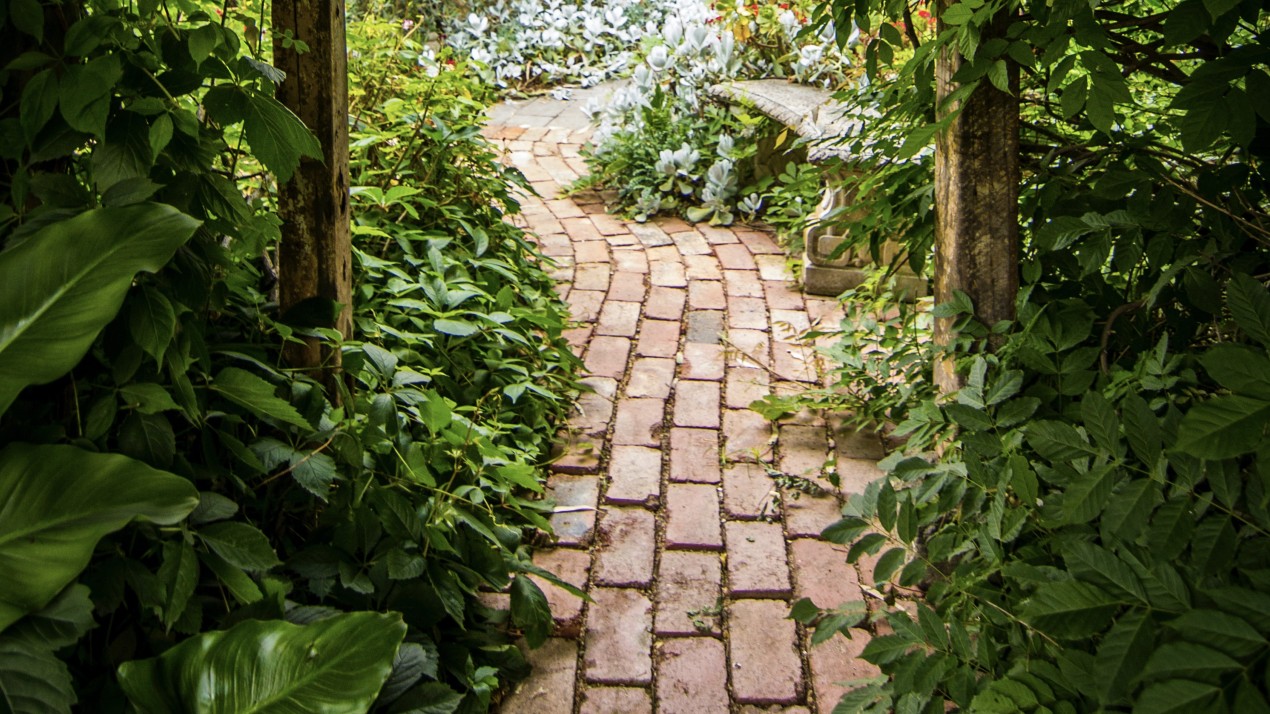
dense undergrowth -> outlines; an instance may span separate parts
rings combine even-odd
[[[280,345],[305,334],[338,340],[319,314],[277,314],[273,190],[317,144],[295,117],[276,101],[259,6],[182,3],[9,4],[1,23],[4,104],[0,127],[0,571],[0,709],[17,712],[114,711],[242,711],[273,696],[305,711],[485,712],[496,689],[526,671],[506,631],[508,613],[481,607],[477,590],[510,590],[511,623],[536,645],[551,626],[544,597],[530,579],[526,539],[548,527],[540,477],[557,423],[569,407],[576,361],[560,336],[568,316],[523,234],[504,220],[522,177],[501,165],[477,128],[490,91],[458,60],[436,55],[399,25],[363,18],[350,27],[356,335],[342,346],[347,387],[338,396],[282,364]]]
[[[880,69],[866,99],[885,111],[863,140],[873,156],[855,176],[861,207],[882,209],[853,228],[864,243],[900,238],[919,259],[930,254],[930,214],[894,211],[902,201],[929,195],[930,178],[905,161],[933,138],[933,62],[939,47],[953,47],[969,59],[958,79],[1009,88],[1009,63],[1021,64],[1023,194],[1019,205],[1024,249],[1015,321],[978,325],[966,295],[934,308],[933,317],[957,319],[960,338],[945,351],[930,340],[931,312],[908,306],[898,311],[866,289],[847,295],[851,316],[827,354],[838,384],[797,398],[772,398],[758,408],[774,416],[808,405],[851,412],[856,425],[885,429],[903,447],[884,462],[889,474],[851,501],[826,537],[847,547],[886,602],[796,604],[792,616],[819,629],[817,639],[861,625],[876,630],[863,655],[884,673],[845,696],[834,712],[1268,712],[1267,669],[1270,665],[1270,314],[1270,168],[1266,14],[1261,3],[1020,3],[1007,6],[1020,14],[1003,38],[980,42],[998,5],[962,2],[917,50],[898,31],[868,50]],[[901,21],[902,6],[836,3],[824,7],[836,22]],[[935,393],[930,367],[943,358],[954,359],[965,386],[949,396]]]

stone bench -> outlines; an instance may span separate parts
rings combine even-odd
[[[809,162],[816,164],[853,158],[841,139],[859,132],[864,120],[844,105],[834,100],[829,90],[791,83],[783,79],[760,79],[715,84],[708,89],[709,96],[718,101],[747,106],[785,125],[805,141]],[[826,171],[822,198],[804,235],[804,290],[811,294],[835,296],[864,282],[872,270],[873,263],[868,246],[856,246],[835,255],[849,238],[847,231],[853,215],[858,218],[862,209],[853,206],[855,193],[840,186],[840,176]],[[909,299],[927,294],[926,280],[912,273],[905,261],[897,273],[897,289]],[[882,248],[880,258],[886,265],[893,263],[903,250],[895,241],[887,241]],[[830,213],[834,214],[830,221],[821,220]]]

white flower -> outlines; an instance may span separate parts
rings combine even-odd
[[[478,38],[483,36],[489,30],[489,21],[486,17],[478,15],[474,13],[469,13],[467,20],[467,29],[473,36]]]
[[[825,48],[821,45],[806,45],[800,49],[798,63],[802,67],[806,68],[814,65],[822,59]]]
[[[660,72],[670,67],[672,63],[672,58],[665,45],[657,45],[651,49],[646,59],[649,66],[656,71]]]
[[[727,158],[731,158],[735,148],[735,143],[733,138],[727,134],[720,134],[718,141],[717,152],[720,157]]]

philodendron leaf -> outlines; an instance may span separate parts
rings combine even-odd
[[[84,570],[99,539],[138,518],[164,525],[176,524],[198,505],[198,491],[184,479],[120,455],[92,453],[70,446],[13,444],[0,451],[0,574],[0,632],[26,614],[42,609]]]
[[[268,712],[302,712],[340,714],[367,711],[392,670],[394,658],[407,630],[399,614],[362,612],[343,614],[301,626],[278,620],[243,622],[227,630],[204,633],[170,649],[157,658],[125,663],[119,668],[119,681],[130,701],[143,714],[248,714]]]
[[[199,223],[169,206],[156,204],[142,204],[124,207],[93,210],[49,226],[0,255],[0,413],[4,412],[23,387],[53,381],[74,367],[87,351],[100,330],[115,317],[137,271],[158,271],[193,233]]]

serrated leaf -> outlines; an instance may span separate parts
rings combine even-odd
[[[301,157],[308,157],[319,161],[323,160],[322,147],[314,135],[306,128],[301,120],[285,106],[272,97],[253,90],[244,90],[249,108],[244,124],[244,136],[257,158],[284,183],[288,181],[299,166]]]
[[[1116,592],[1140,600],[1143,604],[1147,603],[1146,591],[1131,567],[1110,551],[1092,543],[1086,542],[1072,542],[1063,549],[1063,556],[1069,571],[1077,578],[1097,585],[1112,592]]]
[[[134,412],[121,424],[118,436],[119,450],[129,456],[159,468],[168,468],[172,463],[176,451],[175,434],[169,421],[163,415]]]
[[[312,427],[290,403],[275,394],[275,385],[245,370],[234,367],[226,367],[217,374],[211,387],[228,399],[258,416],[296,426],[305,431],[311,431]]]
[[[1260,282],[1245,273],[1236,273],[1227,284],[1227,305],[1236,323],[1243,331],[1266,347],[1270,347],[1270,294]]]
[[[906,554],[905,549],[896,547],[889,550],[879,557],[874,567],[873,576],[875,583],[881,583],[889,581],[899,567],[903,564]]]
[[[1176,449],[1199,458],[1216,459],[1229,458],[1253,451],[1262,443],[1266,425],[1270,422],[1270,400],[1258,399],[1236,395],[1225,395],[1215,397],[1194,406],[1184,417],[1179,427],[1179,437]]]
[[[1097,517],[1108,504],[1118,479],[1118,474],[1115,468],[1107,465],[1076,477],[1064,490],[1062,505],[1066,523],[1072,524],[1085,523]]]
[[[847,545],[851,543],[862,533],[870,527],[869,523],[863,519],[854,517],[846,517],[826,527],[821,533],[821,537],[830,542],[842,545]]]
[[[468,336],[476,333],[480,329],[475,323],[465,320],[460,320],[439,318],[433,321],[433,326],[436,331],[445,334],[460,337]]]
[[[404,695],[388,710],[388,714],[452,714],[457,710],[464,700],[463,696],[441,682],[427,682],[410,690]]]
[[[1043,420],[1029,424],[1026,432],[1029,445],[1045,458],[1053,462],[1068,461],[1093,454],[1094,449],[1087,440],[1076,428],[1064,422]]]
[[[1090,391],[1081,402],[1081,410],[1082,420],[1087,432],[1094,440],[1097,445],[1114,455],[1118,452],[1120,441],[1120,426],[1119,421],[1111,404],[1101,393]]]
[[[413,686],[424,676],[428,674],[431,657],[429,652],[422,644],[411,642],[404,642],[398,650],[393,661],[392,671],[380,692],[376,702],[376,707],[392,703]],[[429,676],[435,676],[435,662],[432,662],[432,672]]]
[[[257,528],[247,523],[235,521],[227,521],[210,524],[199,529],[196,534],[214,552],[230,564],[243,570],[253,572],[267,570],[281,563],[267,537]]]
[[[157,574],[159,581],[165,589],[162,616],[164,627],[170,630],[183,613],[198,583],[198,568],[197,557],[192,547],[187,542],[167,542],[163,546],[163,562]]]
[[[1198,609],[1186,612],[1174,619],[1167,622],[1166,626],[1176,631],[1189,641],[1214,647],[1233,657],[1246,658],[1267,646],[1267,639],[1262,635],[1247,620],[1218,610]]]
[[[340,478],[335,461],[326,454],[315,451],[310,453],[302,452],[293,452],[290,461],[291,474],[295,481],[312,494],[324,500],[329,496],[331,486]]]
[[[1155,639],[1155,628],[1153,619],[1144,612],[1138,611],[1125,614],[1103,637],[1096,654],[1099,698],[1104,706],[1116,704],[1130,691],[1130,686],[1142,670],[1148,657],[1154,649]]]
[[[1136,394],[1128,394],[1121,404],[1124,418],[1126,436],[1133,451],[1148,467],[1155,464],[1161,452],[1161,434],[1158,420],[1143,398]]]
[[[1147,662],[1142,673],[1143,679],[1196,679],[1205,680],[1210,677],[1217,676],[1225,672],[1243,669],[1241,664],[1227,655],[1208,646],[1190,642],[1169,642],[1156,649]]]
[[[59,103],[63,117],[71,128],[104,139],[113,89],[122,76],[122,69],[118,55],[106,55],[81,65],[70,65],[61,78],[59,90]]]
[[[7,714],[71,714],[73,705],[77,703],[77,698],[70,674],[64,662],[54,655],[50,648],[31,641],[0,637],[0,703]]]
[[[821,609],[809,598],[803,598],[800,599],[793,604],[787,617],[802,624],[809,624],[821,615]]]
[[[1183,679],[1174,679],[1149,686],[1138,696],[1133,710],[1134,714],[1190,714],[1207,711],[1222,695],[1221,688],[1211,685]]]
[[[1030,600],[1023,606],[1023,617],[1039,629],[1055,637],[1076,639],[1086,637],[1104,629],[1123,602],[1095,586],[1077,581],[1060,581],[1040,587]]]
[[[1118,539],[1129,541],[1136,540],[1146,526],[1151,513],[1162,498],[1160,485],[1148,479],[1139,479],[1125,483],[1112,494],[1099,522],[1104,541],[1109,542]]]

